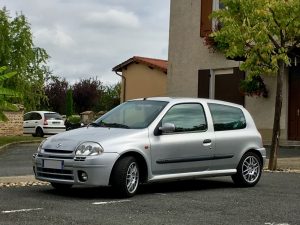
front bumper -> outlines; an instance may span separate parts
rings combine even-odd
[[[74,184],[72,185],[80,184],[78,185],[99,186],[105,186],[109,185],[109,181],[112,168],[115,162],[119,156],[117,153],[104,153],[98,156],[79,157],[75,158],[71,157],[55,157],[47,155],[35,154],[33,156],[33,169],[35,174],[35,178],[39,180],[57,183]],[[87,180],[83,181],[80,176],[84,172],[87,176]],[[60,169],[57,165],[61,165]]]

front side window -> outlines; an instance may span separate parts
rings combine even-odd
[[[161,101],[145,100],[138,100],[126,102],[115,108],[98,119],[90,125],[97,127],[113,127],[117,128],[138,129],[147,128],[167,104],[168,102]]]
[[[171,123],[175,125],[175,132],[184,132],[205,131],[207,128],[207,124],[205,115],[204,110],[201,104],[195,104],[189,103],[191,104],[179,104],[172,107],[166,114],[162,120],[162,124],[169,123]]]
[[[246,121],[243,113],[241,109],[235,107],[218,104],[209,103],[208,105],[213,119],[214,126],[214,130],[217,131],[233,130],[242,129],[246,127]]]

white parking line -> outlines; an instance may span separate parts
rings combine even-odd
[[[164,193],[154,193],[155,195],[159,195],[166,196],[168,194]]]
[[[44,208],[33,208],[31,209],[22,209],[16,210],[4,211],[0,212],[4,214],[11,213],[26,212],[33,211],[41,210]]]
[[[102,202],[95,202],[91,204],[95,205],[100,205],[113,204],[118,203],[129,202],[132,200],[120,200],[118,201],[108,201],[104,202],[106,201]]]

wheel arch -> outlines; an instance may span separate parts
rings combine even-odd
[[[247,153],[252,153],[256,154],[259,158],[262,166],[263,166],[264,162],[263,156],[262,156],[261,152],[253,148],[250,149],[244,152],[242,156],[246,154]]]
[[[148,166],[146,161],[143,155],[140,153],[133,151],[128,151],[130,152],[126,152],[119,157],[115,162],[113,166],[110,174],[109,183],[111,186],[112,174],[116,166],[120,160],[126,157],[130,157],[128,156],[134,157],[137,161],[138,165],[140,169],[140,179],[141,183],[143,183],[147,181],[148,177]]]

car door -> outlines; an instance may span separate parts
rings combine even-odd
[[[40,125],[42,117],[39,113],[35,112],[32,112],[30,116],[30,119],[28,120],[29,132],[30,133],[35,133],[36,131],[36,127]]]
[[[158,134],[150,135],[151,151],[151,158],[152,174],[157,175],[164,174],[192,172],[208,170],[210,166],[210,162],[212,157],[212,153],[214,149],[214,134],[212,130],[208,128],[207,121],[203,106],[199,103],[185,103],[175,105],[169,109],[162,119],[159,125],[166,124],[175,125],[175,130],[172,132],[162,132]]]
[[[26,113],[25,115],[24,113],[23,128],[23,133],[30,133],[30,121],[31,113]]]

